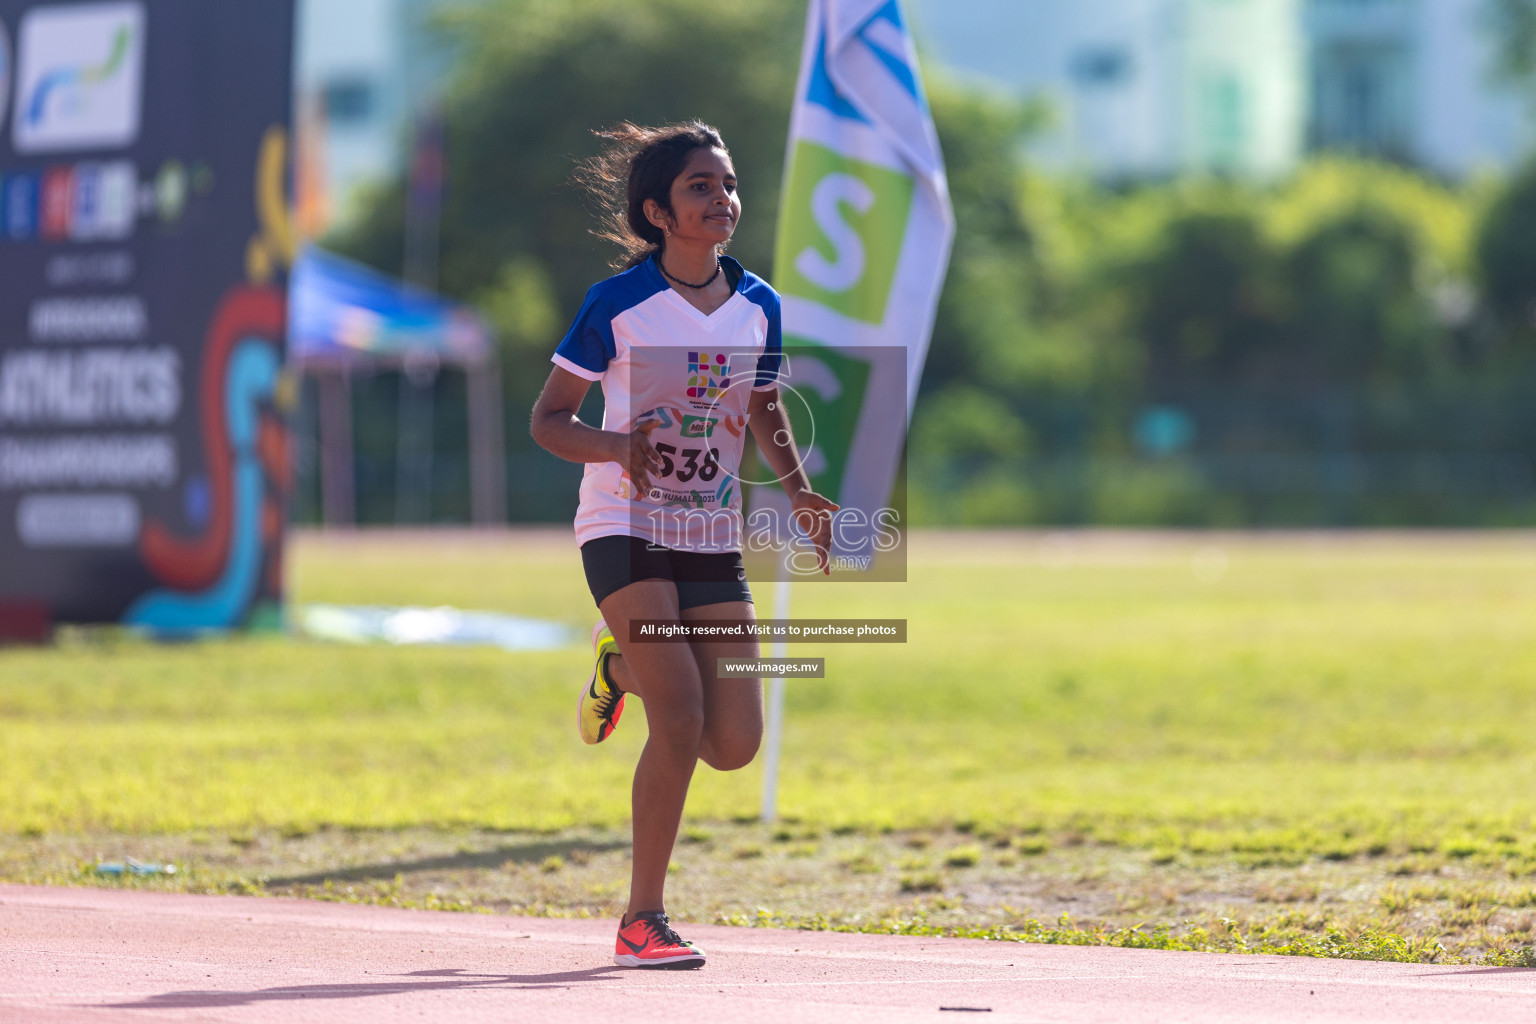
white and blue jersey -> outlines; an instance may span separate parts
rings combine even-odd
[[[551,361],[585,380],[601,382],[605,403],[602,429],[626,433],[654,422],[649,438],[664,463],[660,472],[651,472],[651,490],[641,494],[618,463],[587,463],[574,527],[578,545],[603,536],[628,535],[682,551],[728,551],[740,548],[741,526],[739,466],[743,451],[751,393],[777,386],[782,356],[780,299],[768,284],[724,256],[725,272],[739,283],[730,299],[706,316],[666,282],[653,258],[593,286]]]

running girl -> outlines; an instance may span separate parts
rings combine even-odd
[[[706,954],[669,927],[663,888],[691,777],[699,759],[719,771],[739,770],[755,757],[764,727],[761,680],[716,678],[717,658],[756,658],[755,639],[678,643],[631,643],[630,620],[753,619],[753,605],[742,562],[739,464],[747,428],[790,497],[797,525],[810,535],[825,570],[833,503],[810,489],[776,385],[782,352],[779,297],[768,284],[722,253],[742,215],[735,170],[718,131],[698,121],[658,128],[629,125],[601,134],[609,148],[583,168],[583,178],[607,214],[600,235],[621,245],[620,273],[594,285],[553,358],[554,366],[532,413],[531,432],[538,444],[561,458],[586,464],[575,527],[587,580],[602,617],[593,632],[594,670],[579,699],[578,727],[589,745],[610,736],[631,693],[645,703],[650,732],[635,772],[632,797],[633,849],[630,898],[616,938],[615,962],[625,967],[702,967]],[[582,422],[576,414],[592,382],[600,382],[606,404],[601,430]]]

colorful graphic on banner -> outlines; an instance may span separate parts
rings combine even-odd
[[[804,458],[814,487],[866,524],[863,529],[834,530],[834,554],[874,550],[873,522],[890,501],[947,263],[954,228],[943,162],[921,84],[915,54],[899,0],[811,0],[796,101],[792,116],[773,280],[782,297],[786,371],[781,386],[797,438],[815,438]],[[788,507],[772,487],[754,490],[754,506],[784,511]]]
[[[22,17],[19,33],[16,113],[13,119],[13,143],[19,154],[131,146],[139,130],[146,11],[139,1],[34,6]]]
[[[36,237],[38,228],[41,180],[35,172],[6,173],[0,181],[0,218],[3,222],[3,233],[5,238],[11,241],[26,241]]]
[[[53,622],[125,622],[168,635],[279,621],[288,446],[281,376],[287,332],[287,275],[296,254],[287,191],[292,3],[214,4],[198,1],[44,3],[0,0],[0,24],[17,26],[17,73],[10,133],[0,137],[0,278],[8,282],[0,313],[0,616],[19,613]]]

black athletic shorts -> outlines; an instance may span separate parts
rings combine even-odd
[[[710,604],[753,600],[747,582],[741,554],[737,552],[699,553],[653,546],[646,540],[630,536],[606,536],[589,541],[580,548],[587,581],[595,602],[599,604],[608,596],[633,582],[649,579],[666,579],[675,582],[680,610]]]

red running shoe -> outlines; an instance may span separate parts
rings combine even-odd
[[[693,969],[705,965],[705,954],[701,949],[677,935],[669,926],[667,914],[659,911],[638,912],[634,921],[620,927],[616,942],[614,961],[619,966],[670,969]]]

